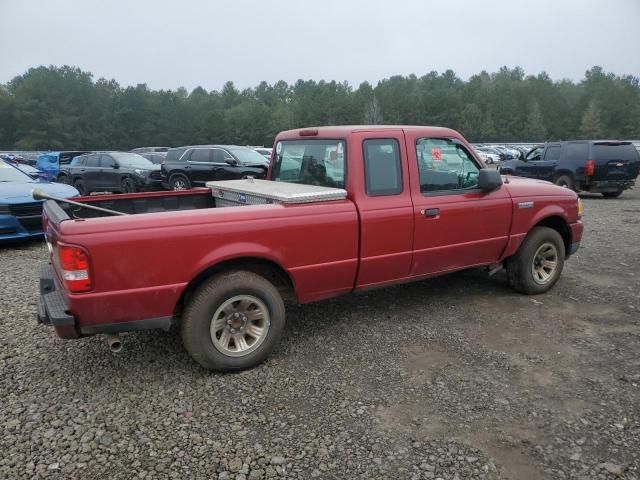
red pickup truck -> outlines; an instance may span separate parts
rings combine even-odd
[[[277,344],[285,327],[285,299],[302,304],[356,291],[412,281],[473,267],[506,268],[508,282],[516,291],[535,295],[549,290],[560,277],[565,260],[578,249],[583,231],[581,202],[575,192],[544,181],[500,176],[496,170],[487,168],[460,134],[447,128],[410,126],[342,126],[299,129],[280,133],[276,139],[267,181],[238,180],[220,183],[212,189],[80,198],[85,207],[51,200],[45,201],[43,222],[51,258],[41,272],[38,320],[53,326],[62,339],[106,333],[113,349],[119,348],[119,332],[170,327],[174,322],[180,325],[184,346],[194,359],[205,368],[232,371],[251,367],[264,360]],[[283,195],[309,190],[309,197],[291,195],[283,199],[265,192],[276,189]]]

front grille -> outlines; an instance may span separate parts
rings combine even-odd
[[[159,171],[152,171],[150,175],[150,178],[154,180],[161,180],[162,178],[162,173]]]
[[[23,227],[30,233],[42,231],[42,212],[43,206],[42,202],[31,202],[33,203],[15,204],[10,204],[9,207],[10,213],[15,216]]]
[[[12,215],[18,217],[18,218],[27,216],[42,215],[43,206],[42,202],[30,202],[32,203],[14,204],[9,204],[9,209]]]

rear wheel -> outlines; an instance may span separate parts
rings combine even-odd
[[[508,280],[511,287],[518,292],[528,294],[539,294],[548,291],[558,280],[563,269],[565,257],[565,248],[563,240],[559,233],[552,228],[539,226],[533,229],[527,236],[514,256],[507,260],[506,265]]]
[[[83,180],[78,179],[74,182],[73,186],[77,189],[81,196],[84,196],[89,194],[90,193],[86,188],[85,184]]]
[[[181,329],[183,344],[190,355],[204,368],[223,371],[236,371],[253,367],[264,361],[279,342],[285,323],[285,310],[283,300],[275,286],[263,277],[249,271],[234,271],[211,278],[198,289],[185,309]]]
[[[170,189],[176,191],[187,190],[191,188],[190,180],[185,176],[180,174],[176,174],[171,176],[169,181]]]
[[[623,190],[617,190],[619,191],[611,192],[602,192],[602,195],[606,198],[618,198],[623,192]]]
[[[127,177],[122,180],[121,185],[121,191],[124,193],[135,193],[136,191],[136,187],[134,182],[131,178]]]
[[[70,179],[66,174],[59,174],[57,180],[58,184],[59,183],[70,185],[71,184]]]
[[[569,176],[571,175],[563,175],[557,176],[554,182],[557,185],[571,190],[575,190],[575,183],[573,177]]]

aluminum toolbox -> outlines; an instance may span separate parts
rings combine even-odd
[[[309,185],[254,179],[243,179],[241,180],[215,181],[206,182],[206,186],[212,190],[212,194],[216,201],[216,207],[281,203],[286,204],[295,204],[346,199],[347,192],[343,189]]]

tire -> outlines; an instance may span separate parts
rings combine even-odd
[[[175,174],[170,177],[169,184],[170,190],[178,191],[183,190],[187,190],[191,189],[191,185],[189,179],[185,176],[181,174]]]
[[[513,289],[521,293],[532,295],[544,293],[554,286],[562,273],[565,257],[565,246],[562,238],[558,232],[552,228],[539,226],[533,229],[527,236],[514,256],[510,257],[506,263],[507,276],[509,284]],[[546,257],[547,261],[554,263],[553,269],[546,267],[539,261]]]
[[[124,193],[135,193],[136,191],[136,187],[135,183],[131,178],[127,177],[122,180],[121,185],[121,192]]]
[[[263,362],[278,344],[285,326],[285,307],[281,296],[272,283],[257,274],[246,271],[232,271],[211,278],[198,288],[184,311],[181,332],[184,347],[194,360],[206,369],[231,372],[251,368]],[[249,331],[255,331],[254,327],[262,328],[260,337],[255,338]],[[236,339],[244,339],[241,345]]]
[[[81,196],[85,196],[90,194],[88,193],[90,193],[86,188],[84,181],[80,179],[79,179],[74,182],[73,186],[77,189]]]
[[[564,187],[575,191],[575,182],[572,176],[565,174],[564,174],[555,178],[554,182],[556,185]]]
[[[58,183],[70,185],[71,183],[69,177],[65,174],[61,175],[58,175],[58,177],[56,180]]]
[[[623,190],[617,190],[619,191],[611,192],[602,192],[602,194],[604,197],[605,198],[618,198],[623,192]]]

